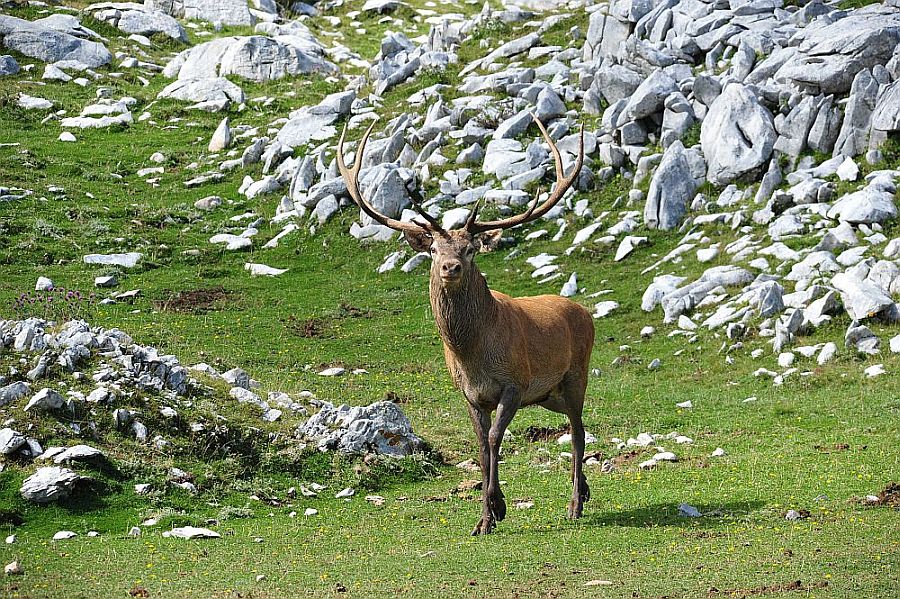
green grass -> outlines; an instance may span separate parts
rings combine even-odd
[[[397,396],[416,430],[434,449],[428,460],[362,462],[299,450],[291,437],[296,418],[266,425],[225,401],[218,386],[183,410],[192,417],[222,413],[241,436],[231,452],[193,453],[189,438],[175,434],[172,454],[154,453],[101,425],[101,440],[116,469],[90,470],[96,485],[64,505],[29,506],[17,494],[32,465],[9,462],[0,474],[0,532],[18,535],[15,545],[0,544],[0,562],[22,561],[27,574],[0,582],[0,595],[15,597],[113,597],[142,586],[153,597],[421,596],[426,597],[685,597],[766,595],[792,597],[892,597],[898,584],[899,529],[896,509],[860,505],[855,499],[882,489],[900,473],[898,357],[859,358],[843,352],[824,368],[798,356],[800,370],[779,387],[751,373],[761,366],[776,368],[771,348],[754,328],[726,365],[721,334],[700,331],[697,344],[668,336],[660,313],[642,314],[639,299],[652,277],[639,272],[678,245],[678,233],[649,232],[650,243],[616,264],[613,247],[588,246],[561,261],[589,292],[611,289],[621,308],[598,322],[592,365],[603,372],[590,380],[584,421],[599,441],[588,449],[621,465],[610,475],[588,466],[592,497],[580,522],[565,521],[568,465],[554,439],[532,443],[524,435],[530,426],[559,427],[565,419],[537,408],[518,413],[504,447],[501,474],[511,511],[493,536],[469,538],[480,508],[476,496],[454,490],[473,475],[452,466],[477,454],[463,401],[446,373],[427,298],[427,272],[375,274],[375,269],[400,242],[361,246],[345,232],[357,214],[349,209],[313,234],[304,227],[270,251],[260,247],[282,227],[270,224],[279,195],[247,200],[235,192],[244,174],[259,178],[259,167],[231,173],[220,183],[189,190],[181,183],[195,174],[186,165],[207,160],[206,144],[221,116],[189,112],[176,102],[159,102],[149,109],[156,123],[136,123],[126,130],[76,132],[76,144],[57,143],[60,127],[13,106],[18,91],[45,96],[73,115],[93,99],[93,90],[60,84],[32,87],[24,74],[0,81],[0,141],[21,144],[0,149],[0,184],[35,190],[31,197],[0,206],[0,318],[12,318],[11,302],[43,275],[68,288],[91,290],[93,277],[110,271],[81,264],[87,252],[142,251],[146,258],[138,268],[120,272],[120,290],[142,289],[135,303],[94,308],[91,323],[126,330],[138,341],[177,355],[185,365],[204,360],[222,370],[241,365],[269,391],[312,391],[323,400],[357,405]],[[515,295],[556,293],[562,280],[541,286],[530,278],[524,258],[543,251],[560,255],[583,222],[573,220],[563,241],[524,241],[525,231],[515,232],[522,255],[507,261],[505,250],[478,258],[493,288]],[[341,87],[313,79],[292,79],[256,86],[241,82],[248,96],[274,95],[273,106],[229,113],[232,122],[267,129],[270,122]],[[681,461],[644,472],[636,467],[652,450],[631,454],[608,441],[644,432],[688,434],[693,445],[661,444],[677,453]],[[229,217],[249,211],[267,219],[250,252],[225,252],[207,243],[212,234],[236,228]],[[18,406],[4,406],[0,418],[31,426],[44,445],[74,443],[62,421],[23,415]],[[458,81],[451,73],[429,74],[385,94],[385,115],[407,110],[404,98],[427,84]],[[175,292],[222,287],[225,298],[197,310],[173,311],[165,307]],[[209,525],[224,535],[216,541],[165,539],[161,531],[182,524]],[[157,77],[147,89],[127,76],[109,85],[138,99],[137,116],[166,82]],[[202,491],[196,498],[164,485],[170,464],[192,471]],[[630,187],[620,178],[586,196],[598,215]],[[168,156],[157,188],[135,175],[158,149]],[[371,21],[368,34],[347,37],[364,56],[374,57],[383,26]],[[689,252],[682,263],[661,270],[695,277],[709,265],[728,264],[728,255],[702,266]],[[797,344],[840,340],[849,322],[841,318]],[[291,269],[279,278],[253,279],[242,268],[246,261]],[[320,498],[288,498],[288,488],[313,480],[329,485]],[[215,193],[233,202],[209,213],[195,211],[193,201]],[[370,372],[333,379],[316,376],[319,368],[339,364]],[[164,490],[146,498],[132,493],[133,480],[151,480]],[[490,25],[476,36],[497,41],[514,32],[509,26]],[[687,520],[676,513],[681,501],[697,506],[707,517]],[[476,42],[463,44],[461,65],[485,53]],[[707,233],[723,245],[740,235],[723,226]],[[127,531],[153,515],[161,521],[133,539]],[[889,374],[867,381],[862,369],[883,362]],[[783,518],[787,509],[809,509],[810,518],[792,523]],[[330,498],[347,484],[358,489],[350,502]],[[884,341],[898,333],[897,326],[871,325]],[[81,534],[70,542],[49,540],[61,528]],[[549,32],[553,43],[573,25],[567,20]],[[381,508],[364,501],[368,492],[387,498]],[[646,323],[659,329],[650,340],[638,335]],[[3,373],[19,358],[5,353],[0,358]],[[884,165],[897,168],[898,158],[891,144]],[[513,509],[516,498],[535,502],[531,510]],[[658,372],[645,368],[654,357],[663,360]],[[723,458],[708,457],[717,446],[728,451]],[[591,580],[607,580],[611,586],[583,586]],[[762,360],[749,357],[756,347],[766,350]],[[270,446],[261,441],[271,433],[281,439]],[[674,404],[689,399],[694,409],[678,409]],[[800,580],[800,592],[779,588]],[[320,510],[317,516],[301,516],[308,506]],[[107,421],[108,413],[82,416]],[[65,187],[64,197],[47,189]]]

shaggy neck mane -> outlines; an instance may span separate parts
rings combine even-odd
[[[439,276],[432,273],[430,281],[430,299],[437,327],[443,341],[457,353],[477,346],[484,331],[489,328],[483,324],[493,321],[495,309],[495,301],[481,272],[473,264],[467,277],[453,288],[448,288],[443,285]]]

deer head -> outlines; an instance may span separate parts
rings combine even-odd
[[[569,175],[565,177],[560,152],[542,123],[532,115],[554,157],[557,180],[556,186],[545,201],[539,205],[540,189],[526,212],[504,219],[492,221],[476,221],[481,200],[476,204],[462,228],[447,231],[417,203],[412,204],[423,220],[419,221],[404,222],[380,214],[359,191],[358,178],[366,145],[375,123],[371,124],[360,141],[353,166],[349,168],[345,165],[343,147],[347,126],[343,130],[337,149],[337,164],[351,197],[360,208],[376,222],[402,232],[409,245],[416,251],[430,253],[432,258],[431,281],[439,281],[443,286],[452,288],[467,280],[475,268],[474,257],[479,251],[489,251],[497,247],[503,230],[540,218],[555,206],[575,181],[582,167],[584,154],[584,129],[582,124],[579,154],[574,167]]]

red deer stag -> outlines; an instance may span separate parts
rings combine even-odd
[[[337,148],[337,163],[352,200],[376,222],[402,232],[410,246],[417,251],[431,252],[432,260],[430,275],[430,302],[443,345],[446,364],[457,388],[462,391],[479,444],[482,475],[482,515],[472,534],[488,534],[506,514],[506,505],[499,485],[498,460],[503,435],[518,409],[535,404],[567,416],[571,424],[573,452],[571,474],[574,488],[568,508],[569,518],[581,517],[584,502],[589,500],[589,488],[582,470],[585,438],[582,415],[594,334],[593,318],[582,306],[556,295],[516,298],[489,289],[486,280],[473,261],[477,252],[495,248],[502,230],[542,217],[556,204],[575,181],[582,166],[584,149],[583,130],[578,158],[570,175],[566,178],[560,153],[541,122],[534,118],[555,159],[557,183],[547,199],[538,206],[537,196],[527,212],[501,220],[477,222],[477,204],[462,229],[445,230],[418,205],[414,206],[426,222],[402,222],[379,213],[362,195],[357,182],[366,144],[374,125],[369,127],[359,144],[353,168],[347,169],[343,153],[345,127]]]

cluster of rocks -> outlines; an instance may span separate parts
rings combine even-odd
[[[261,179],[245,176],[237,192],[247,198],[278,196],[274,220],[284,228],[262,248],[272,248],[306,221],[312,231],[352,203],[337,168],[333,149],[341,119],[354,131],[376,119],[386,91],[425,72],[460,68],[461,84],[455,91],[440,83],[416,91],[395,116],[379,126],[362,159],[359,185],[378,211],[404,221],[420,218],[411,205],[416,202],[447,229],[461,224],[479,199],[502,214],[522,209],[531,199],[530,187],[553,179],[553,157],[531,124],[533,114],[546,124],[567,169],[575,161],[581,137],[575,126],[584,113],[598,115],[599,125],[584,132],[585,163],[572,190],[524,239],[550,238],[569,243],[564,255],[599,246],[614,248],[614,261],[628,260],[651,240],[638,229],[681,230],[681,243],[642,272],[649,280],[641,305],[647,312],[662,307],[664,323],[679,325],[672,333],[696,341],[698,326],[727,333],[726,354],[742,347],[742,337],[754,326],[781,355],[803,335],[845,311],[853,321],[843,342],[851,351],[878,352],[882,344],[865,323],[899,321],[900,241],[886,238],[884,225],[896,217],[896,170],[875,170],[860,180],[860,165],[879,163],[881,143],[900,130],[900,12],[895,0],[847,11],[818,1],[786,7],[781,0],[617,0],[590,6],[587,31],[572,27],[566,47],[542,45],[542,34],[567,16],[532,11],[561,8],[552,1],[533,8],[484,9],[469,19],[457,14],[428,14],[429,33],[412,39],[399,31],[388,31],[370,62],[336,43],[326,48],[303,21],[283,17],[273,2],[148,1],[144,3],[99,3],[89,8],[93,15],[136,37],[159,33],[184,41],[184,30],[172,17],[255,26],[254,35],[217,38],[179,52],[163,67],[136,63],[148,77],[158,72],[176,80],[159,94],[214,112],[245,104],[244,91],[225,76],[257,82],[301,75],[331,77],[340,74],[338,63],[365,68],[363,75],[347,79],[346,88],[272,122],[266,131],[223,120],[192,175],[184,184],[191,189],[223,180],[227,171],[261,167]],[[112,60],[102,38],[69,15],[57,14],[31,22],[0,16],[2,44],[47,63],[49,78],[67,76],[65,69],[90,71]],[[508,260],[524,262],[541,285],[560,280],[562,295],[592,299],[612,292],[579,286],[578,273],[565,271],[564,256],[523,256],[515,249]],[[59,122],[64,128],[132,123],[133,98],[106,98]],[[253,212],[231,217],[230,229],[209,239],[231,251],[252,248],[264,220]],[[485,57],[457,66],[459,45],[497,20],[519,31],[513,39],[482,41]],[[618,173],[633,189],[599,212],[577,193],[592,191]],[[398,235],[361,214],[349,233],[361,241],[394,242]],[[392,248],[378,271],[412,271],[428,258]],[[720,264],[691,279],[675,273],[685,258]],[[400,5],[396,2],[368,2],[362,11],[388,15]],[[605,298],[594,305],[596,318],[617,310],[619,301]],[[248,262],[250,274],[276,276],[285,270]],[[829,343],[800,354],[814,353],[822,364],[836,352]],[[20,105],[49,110],[53,102],[22,95]],[[269,414],[271,402],[237,393]],[[221,199],[203,198],[196,207],[206,210],[222,205]],[[817,245],[799,250],[790,240],[813,237]],[[733,231],[741,237],[725,244],[715,237]],[[421,186],[435,186],[438,192],[422,201]],[[349,142],[345,159],[355,159],[354,143]],[[143,175],[161,173],[163,166],[150,166]],[[11,73],[19,67],[5,60],[2,67]]]
[[[348,454],[365,454],[374,453],[397,457],[407,456],[423,451],[424,442],[413,432],[410,422],[397,404],[385,401],[365,406],[352,407],[347,405],[335,406],[327,402],[321,402],[320,410],[296,430],[300,436],[315,442],[320,451],[336,451]]]
[[[238,367],[222,373],[203,363],[185,369],[173,355],[162,355],[154,348],[136,344],[127,334],[117,329],[90,328],[84,321],[71,321],[57,327],[54,323],[35,318],[22,321],[0,321],[0,351],[17,353],[28,370],[12,367],[0,377],[0,409],[62,418],[73,437],[96,436],[99,427],[94,418],[105,408],[114,429],[164,452],[170,444],[166,427],[154,435],[141,420],[149,409],[156,409],[164,420],[174,423],[180,418],[180,410],[192,408],[192,397],[201,391],[201,383],[190,374],[231,384],[230,398],[258,409],[262,421],[274,422],[286,411],[301,416],[307,415],[306,405],[319,405],[322,409],[297,430],[300,437],[318,442],[320,450],[335,450],[347,453],[405,456],[422,451],[423,445],[399,407],[387,401],[360,408],[338,407],[319,401],[309,392],[302,392],[296,399],[283,392],[270,392],[264,401],[257,395],[260,384]],[[53,461],[54,466],[42,466],[26,479],[20,491],[24,498],[39,504],[67,498],[78,484],[89,479],[64,465],[107,460],[103,450],[84,444],[43,448],[37,438],[14,428],[16,420],[11,417],[0,431],[0,455],[7,459],[29,462]],[[172,468],[169,482],[195,494],[197,490],[189,474]],[[209,425],[200,420],[186,423],[192,434],[203,433]],[[87,427],[79,426],[71,416],[87,412],[91,417]],[[71,387],[92,385],[94,389],[87,393]],[[140,398],[156,397],[155,408]],[[147,493],[147,485],[137,485],[138,493]],[[57,379],[70,376],[70,384]],[[137,410],[125,406],[142,405]]]
[[[418,217],[410,207],[422,183],[436,182],[439,192],[422,205],[446,227],[458,226],[468,216],[468,206],[481,198],[503,212],[521,208],[531,198],[524,188],[550,175],[551,158],[542,140],[524,141],[533,113],[546,122],[567,166],[574,161],[579,137],[572,129],[578,114],[565,105],[580,100],[586,112],[602,115],[600,130],[585,132],[586,161],[576,188],[585,191],[617,172],[633,178],[635,187],[621,202],[640,209],[594,214],[586,200],[565,199],[540,226],[525,238],[567,239],[567,212],[587,223],[574,231],[567,255],[592,243],[616,247],[615,260],[624,260],[649,239],[633,233],[640,227],[683,230],[683,243],[643,272],[656,275],[645,296],[644,309],[663,305],[667,324],[687,315],[710,329],[727,328],[736,344],[754,317],[764,335],[772,334],[776,351],[845,308],[855,322],[874,317],[890,322],[896,320],[896,244],[881,234],[883,224],[896,217],[894,171],[872,171],[857,190],[838,197],[832,178],[852,182],[859,178],[858,154],[877,162],[879,144],[899,126],[894,116],[900,10],[889,4],[842,12],[816,2],[800,9],[776,2],[612,3],[594,8],[581,50],[540,47],[540,32],[555,20],[530,21],[534,15],[519,10],[485,11],[471,19],[433,25],[429,36],[414,44],[401,34],[387,33],[367,82],[382,91],[414,75],[416,59],[443,52],[451,65],[459,43],[480,25],[494,18],[536,29],[504,44],[463,68],[462,96],[446,103],[441,85],[421,90],[408,99],[411,111],[392,118],[368,147],[360,177],[362,190],[383,214],[406,221]],[[359,80],[346,91],[292,113],[275,137],[254,137],[240,157],[221,163],[221,171],[265,160],[263,180],[246,179],[239,191],[249,197],[286,190],[278,204],[276,219],[303,218],[309,210],[315,222],[324,222],[350,201],[329,150],[336,136],[335,120],[345,116],[351,129],[369,122],[378,107],[378,95],[358,96]],[[527,260],[542,284],[566,276],[563,295],[588,292],[560,263]],[[702,263],[726,258],[736,266],[711,268],[694,282],[658,272],[678,264],[689,254]],[[390,241],[397,235],[361,214],[350,234],[365,241]],[[378,269],[411,271],[428,257],[393,250]],[[819,234],[823,241],[811,250],[790,250],[785,240]],[[253,225],[226,239],[234,249],[252,246]],[[744,235],[723,247],[712,238],[724,226]],[[597,303],[595,316],[604,317],[619,306],[613,299]],[[547,59],[541,68],[515,66],[525,55]],[[716,198],[697,192],[706,181],[723,188]],[[489,181],[476,187],[465,185],[477,167]],[[805,151],[833,153],[832,158],[817,165]],[[828,295],[802,319],[790,316]],[[817,75],[807,75],[812,60],[827,66]],[[699,143],[686,146],[690,130],[699,131]],[[450,146],[458,147],[455,166],[445,155]],[[793,293],[784,292],[784,281],[794,281]],[[742,185],[761,176],[758,188]],[[434,182],[431,170],[443,172]]]

